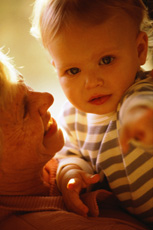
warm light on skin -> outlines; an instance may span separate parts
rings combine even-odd
[[[11,81],[12,83],[16,83],[17,81],[17,74],[15,73],[11,75]]]
[[[76,180],[73,178],[71,179],[70,179],[67,185],[67,189],[71,189],[69,190],[73,189],[71,190],[75,189]]]
[[[145,53],[147,49],[147,40],[145,41],[146,36],[142,32],[137,36],[135,28],[132,26],[132,22],[126,14],[119,12],[117,16],[112,19],[109,19],[105,22],[97,26],[91,26],[84,28],[78,21],[66,30],[64,30],[54,38],[49,47],[51,56],[53,58],[52,62],[56,69],[59,77],[59,81],[64,92],[69,101],[77,108],[87,113],[106,114],[115,111],[120,100],[125,91],[133,84],[137,72],[140,68],[140,65],[144,64],[145,60]],[[103,58],[110,57],[111,62],[108,64],[103,64]],[[144,50],[144,55],[139,54],[138,49],[140,43]],[[102,98],[94,101],[96,103],[89,103],[95,97],[100,97]],[[75,75],[71,74],[71,69],[75,70],[80,70]]]
[[[64,142],[62,133],[60,129],[58,129],[57,124],[51,117],[50,113],[47,111],[53,102],[53,97],[51,94],[44,92],[37,92],[32,90],[22,82],[17,82],[19,83],[13,85],[16,93],[14,94],[11,102],[1,111],[0,116],[0,125],[2,137],[1,143],[1,154],[5,157],[1,159],[0,178],[0,194],[15,194],[17,190],[21,194],[29,194],[29,190],[31,194],[40,192],[35,186],[40,187],[43,191],[44,187],[40,174],[45,163],[53,157],[57,151],[59,151],[63,146]],[[35,178],[32,187],[31,182],[32,178]],[[22,171],[22,177],[20,177],[18,173]],[[25,189],[21,186],[25,186]]]
[[[75,183],[75,179],[71,178],[73,179],[70,179],[69,184],[74,184]]]
[[[9,103],[7,107],[3,112],[1,115],[1,119],[3,119],[3,126],[2,126],[4,134],[6,133],[5,137],[8,138],[8,136],[12,134],[13,138],[13,142],[14,140],[18,141],[19,139],[17,137],[18,135],[21,139],[28,140],[31,132],[31,136],[35,137],[37,141],[37,145],[39,144],[40,146],[40,139],[41,141],[42,146],[40,150],[44,152],[42,153],[51,152],[51,145],[49,149],[50,150],[45,150],[45,146],[43,147],[44,136],[44,132],[47,131],[49,125],[49,128],[52,123],[53,123],[50,115],[48,112],[48,108],[52,105],[53,101],[53,98],[51,94],[47,93],[36,92],[32,90],[27,86],[23,83],[19,83],[14,86],[16,89],[16,93],[14,97],[13,98],[12,103]],[[34,142],[34,137],[33,140],[33,146],[35,149]],[[8,151],[12,148],[7,147]],[[24,148],[28,147],[23,145],[23,149]],[[8,128],[9,132],[5,129]],[[11,111],[15,111],[12,114]],[[8,147],[10,143],[8,141]],[[32,146],[31,144],[31,148],[32,150]],[[17,127],[14,126],[16,125]],[[27,141],[28,142],[31,140]]]

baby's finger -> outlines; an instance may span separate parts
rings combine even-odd
[[[80,197],[77,201],[77,203],[76,201],[73,207],[73,210],[71,210],[76,212],[74,213],[76,213],[83,216],[87,216],[87,214],[89,210],[87,206],[80,200]]]
[[[82,180],[81,182],[79,178],[72,178],[68,181],[67,188],[67,189],[72,190],[78,193],[79,194],[81,190],[84,186],[83,187]]]
[[[82,176],[85,184],[88,185],[97,183],[100,179],[100,175],[98,174],[93,174],[95,175],[87,174],[88,173],[82,175]]]
[[[90,174],[84,173],[83,172],[82,177],[81,181],[79,178],[71,178],[68,183],[67,185],[67,189],[75,191],[78,193],[80,193],[81,189],[86,188],[91,184],[93,184],[97,183],[100,179],[100,178],[99,174],[92,175]]]
[[[128,144],[131,137],[130,136],[128,129],[124,128],[123,128],[120,133],[120,143],[124,154],[125,153],[128,151],[129,145],[130,144]]]
[[[67,188],[70,190],[75,190],[76,186],[77,186],[76,181],[76,180],[77,179],[73,178],[71,179],[70,179],[67,185]]]
[[[74,191],[70,190],[63,196],[64,198],[64,200],[66,205],[68,209],[69,210],[74,212],[78,214],[83,216],[87,216],[87,214],[89,210],[87,206],[82,202],[78,193]]]

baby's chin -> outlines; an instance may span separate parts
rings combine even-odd
[[[104,105],[95,105],[80,107],[79,106],[77,107],[76,108],[83,112],[88,113],[100,115],[104,115],[114,113],[116,110],[117,112],[118,102],[115,103],[115,101],[112,105],[112,102],[110,105],[108,102],[106,106],[106,104]]]

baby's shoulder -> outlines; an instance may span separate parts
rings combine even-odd
[[[134,83],[127,91],[126,93],[125,91],[125,95],[129,95],[128,96],[136,92],[142,92],[153,91],[153,76],[151,75],[151,71],[139,71],[137,75]]]

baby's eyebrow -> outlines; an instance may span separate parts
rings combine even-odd
[[[58,73],[58,75],[62,75],[63,74],[68,70],[72,68],[80,68],[76,66],[78,65],[71,65],[67,66],[69,65],[66,66],[62,65],[64,66],[59,66],[56,68]]]
[[[69,63],[68,65],[65,65],[57,66],[58,71],[59,70],[65,70],[73,68],[79,68],[79,64],[73,63]]]

